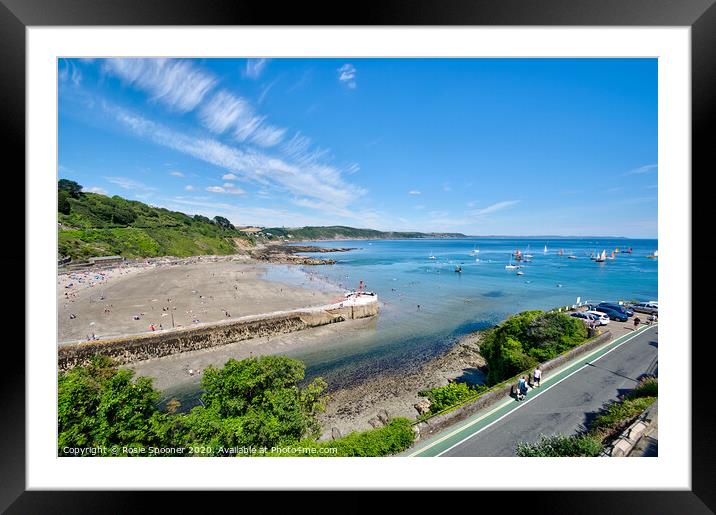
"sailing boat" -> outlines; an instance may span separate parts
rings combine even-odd
[[[563,249],[561,249],[558,251],[558,255],[562,256],[564,253]]]
[[[611,255],[606,259],[614,260],[615,258],[615,251],[612,251]]]
[[[475,255],[479,254],[480,251],[479,248],[478,249],[476,245],[473,250],[470,253],[470,255],[476,256]]]
[[[658,250],[655,250],[653,253],[653,254],[647,256],[648,259],[657,259],[658,257]]]
[[[594,260],[597,262],[602,262],[606,261],[606,253],[604,249],[601,254]]]
[[[429,256],[429,259],[435,260],[437,258],[433,255],[432,250]]]
[[[544,247],[543,253],[545,254],[548,253],[548,249],[546,244]]]
[[[534,256],[530,253],[530,246],[528,245],[526,249],[524,257],[529,260],[530,259]]]
[[[577,257],[574,253],[570,251],[569,256],[568,254],[568,259],[577,259]]]
[[[509,264],[505,266],[505,269],[512,270],[517,269],[520,267],[517,265],[513,265],[511,259],[510,260]]]

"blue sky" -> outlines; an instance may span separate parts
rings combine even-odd
[[[59,88],[59,177],[77,180],[86,190],[138,200],[187,213],[227,217],[236,225],[293,226],[337,224],[391,230],[449,231],[475,235],[607,235],[657,237],[657,59],[59,59],[58,64]]]

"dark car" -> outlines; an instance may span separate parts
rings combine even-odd
[[[629,317],[633,316],[634,312],[633,310],[621,305],[612,303],[602,302],[597,306],[608,308],[623,314]]]
[[[624,322],[628,321],[628,316],[620,312],[604,306],[594,306],[594,310],[604,313],[612,320],[621,321],[619,322]]]

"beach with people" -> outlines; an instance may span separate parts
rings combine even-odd
[[[272,264],[260,264],[243,256],[199,256],[184,259],[168,258],[150,259],[109,267],[59,273],[57,283],[58,313],[58,339],[59,343],[99,339],[186,327],[201,323],[211,323],[238,317],[328,304],[338,299],[343,293],[340,289],[324,282],[314,281],[310,274],[303,274],[303,279],[294,277],[290,283],[266,279]]]

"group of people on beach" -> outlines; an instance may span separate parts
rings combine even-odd
[[[513,390],[512,394],[516,399],[517,401],[521,401],[525,399],[530,389],[538,387],[541,385],[542,370],[537,366],[533,371],[531,383],[529,376],[520,377],[516,389],[513,385]]]

